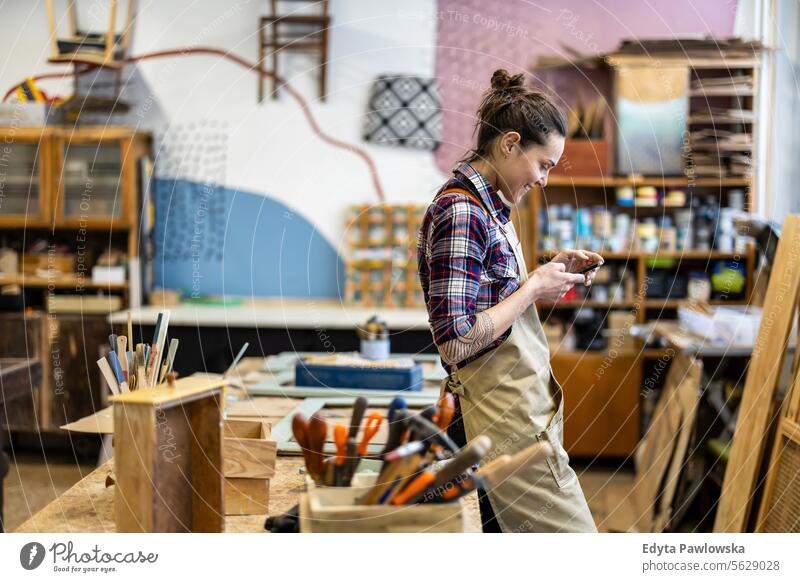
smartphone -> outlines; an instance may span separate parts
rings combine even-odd
[[[592,270],[597,268],[603,264],[599,262],[588,266],[576,272],[576,274],[584,274]]]

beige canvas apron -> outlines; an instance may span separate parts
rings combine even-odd
[[[503,454],[512,454],[544,439],[551,444],[554,454],[543,463],[538,463],[516,474],[487,493],[499,524],[504,532],[595,532],[596,528],[576,474],[569,464],[569,458],[563,446],[563,391],[551,372],[548,343],[535,307],[531,305],[513,324],[510,336],[499,346],[459,369],[452,368],[450,375],[443,383],[443,388],[458,395],[467,439],[471,440],[483,433],[492,439],[493,449],[484,462]],[[505,226],[493,217],[514,251],[522,284],[528,278],[526,266],[520,243],[511,220]]]

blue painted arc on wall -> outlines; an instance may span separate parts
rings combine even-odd
[[[187,295],[231,295],[251,297],[319,298],[341,299],[344,287],[344,263],[334,248],[305,217],[274,198],[212,184],[176,178],[158,178],[155,182],[155,237],[154,286],[182,290]]]

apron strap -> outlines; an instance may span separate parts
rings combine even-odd
[[[442,392],[449,391],[457,395],[463,394],[463,389],[457,375],[457,366],[453,364],[448,367],[448,377],[442,385]],[[464,195],[483,209],[490,217],[494,218],[482,200],[472,192],[463,188],[447,188],[439,192],[434,198],[434,200],[447,194],[456,193]]]

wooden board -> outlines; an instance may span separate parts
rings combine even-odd
[[[747,529],[769,430],[771,412],[794,318],[800,289],[800,216],[788,216],[784,222],[763,307],[763,317],[749,366],[731,449],[714,526],[714,532],[743,532]]]
[[[688,356],[679,353],[672,362],[648,431],[638,447],[636,458],[636,477],[632,491],[637,518],[635,530],[645,532],[659,532],[665,529],[672,512],[672,506],[678,481],[685,463],[689,441],[694,429],[702,370],[702,363]]]
[[[794,377],[783,404],[765,482],[757,523],[757,531],[776,533],[800,533],[800,447],[800,375],[796,367]]]

